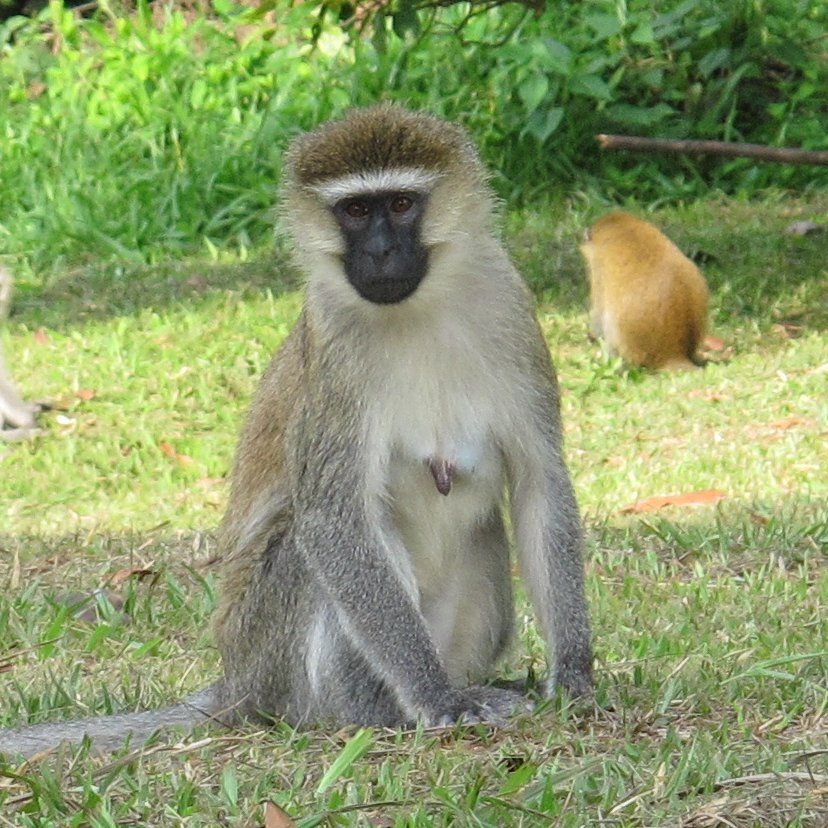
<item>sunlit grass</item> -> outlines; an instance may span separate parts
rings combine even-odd
[[[801,215],[825,221],[828,203],[823,195],[807,201],[748,204],[714,201],[652,216],[686,249],[702,250],[715,258],[703,267],[712,288],[711,329],[726,345],[703,371],[657,376],[606,361],[586,338],[586,286],[576,247],[580,228],[599,211],[548,209],[506,217],[512,254],[539,296],[539,314],[561,377],[567,454],[587,527],[587,588],[595,628],[597,709],[552,705],[502,731],[376,733],[351,743],[352,732],[201,732],[171,749],[161,744],[125,761],[58,754],[0,781],[0,825],[262,825],[264,799],[277,801],[301,825],[533,825],[716,826],[821,826],[827,816],[828,635],[823,617],[828,593],[828,236],[785,237],[784,226]],[[213,680],[221,669],[208,632],[215,587],[209,560],[227,492],[225,477],[243,414],[262,369],[300,311],[301,295],[283,256],[258,255],[249,262],[192,262],[111,269],[95,266],[24,283],[2,344],[27,397],[52,399],[58,407],[41,418],[46,433],[30,444],[0,445],[0,718],[6,725],[161,705]],[[102,585],[125,604],[92,624],[75,618],[56,596]],[[716,505],[624,515],[620,509],[644,497],[705,489],[726,494]],[[508,674],[543,669],[543,651],[530,615],[521,603],[517,643],[503,670]]]

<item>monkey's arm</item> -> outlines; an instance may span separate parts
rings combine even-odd
[[[308,417],[296,442],[300,450],[293,467],[300,470],[296,484],[296,542],[310,572],[334,606],[346,633],[374,671],[392,690],[410,720],[422,718],[427,725],[447,725],[459,720],[475,720],[482,707],[452,687],[416,602],[416,586],[408,569],[407,554],[392,533],[383,531],[381,517],[368,513],[367,503],[379,499],[367,495],[365,448],[358,437],[360,424],[341,422],[327,425],[326,418]],[[358,412],[360,407],[335,394],[327,394],[325,411]],[[318,404],[309,410],[320,411]]]
[[[88,718],[74,721],[53,722],[14,729],[0,730],[0,753],[10,758],[21,756],[28,758],[40,752],[54,748],[63,743],[78,745],[87,737],[91,742],[93,750],[103,752],[113,751],[123,746],[128,736],[133,746],[139,746],[161,727],[183,726],[190,728],[218,717],[220,713],[218,685],[214,685],[190,695],[176,705],[160,709]]]
[[[574,695],[586,695],[592,691],[592,658],[588,613],[584,590],[582,526],[574,493],[563,455],[557,383],[549,362],[545,344],[540,340],[536,375],[544,380],[536,385],[527,410],[526,424],[529,430],[519,442],[521,446],[511,454],[509,465],[510,503],[519,563],[525,585],[549,650],[549,674],[545,693],[552,694],[558,686]]]

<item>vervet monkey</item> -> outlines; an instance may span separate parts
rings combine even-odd
[[[520,569],[549,650],[549,675],[542,692],[591,693],[592,665],[578,510],[562,452],[558,386],[530,296],[493,230],[493,201],[484,170],[465,132],[457,126],[391,105],[360,109],[295,140],[287,155],[283,210],[307,284],[304,311],[263,377],[241,436],[226,514],[219,532],[221,577],[215,631],[225,673],[220,683],[170,710],[180,720],[208,715],[294,723],[445,726],[457,722],[500,722],[526,702],[518,692],[484,685],[513,632],[513,595],[503,509],[508,504]],[[0,749],[19,748],[25,733],[0,738]],[[108,732],[94,721],[79,726],[97,738]]]
[[[677,370],[698,367],[696,352],[705,332],[708,302],[708,287],[698,268],[656,227],[625,212],[615,211],[604,216],[591,226],[580,249],[588,264],[590,284],[590,331],[594,337],[603,339],[606,351],[620,356],[629,363],[653,369]]]
[[[35,414],[39,409],[37,405],[26,403],[20,396],[5,365],[2,349],[0,349],[0,439],[9,440],[26,438],[36,431]],[[12,277],[9,271],[0,265],[0,324],[4,323],[11,302],[12,286]]]

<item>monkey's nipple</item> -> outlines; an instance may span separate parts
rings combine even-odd
[[[434,479],[436,487],[439,493],[446,496],[450,493],[452,485],[455,468],[454,464],[446,460],[439,458],[430,458],[428,461],[428,467]]]

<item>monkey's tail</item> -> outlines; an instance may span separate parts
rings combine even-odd
[[[160,728],[179,726],[190,728],[211,720],[223,720],[221,704],[221,681],[206,688],[191,694],[179,702],[166,708],[82,719],[74,721],[46,723],[14,729],[0,730],[0,754],[4,754],[10,759],[17,757],[28,758],[56,747],[62,743],[77,745],[86,737],[90,739],[94,752],[110,752],[122,747],[129,736],[132,745],[139,746]]]

